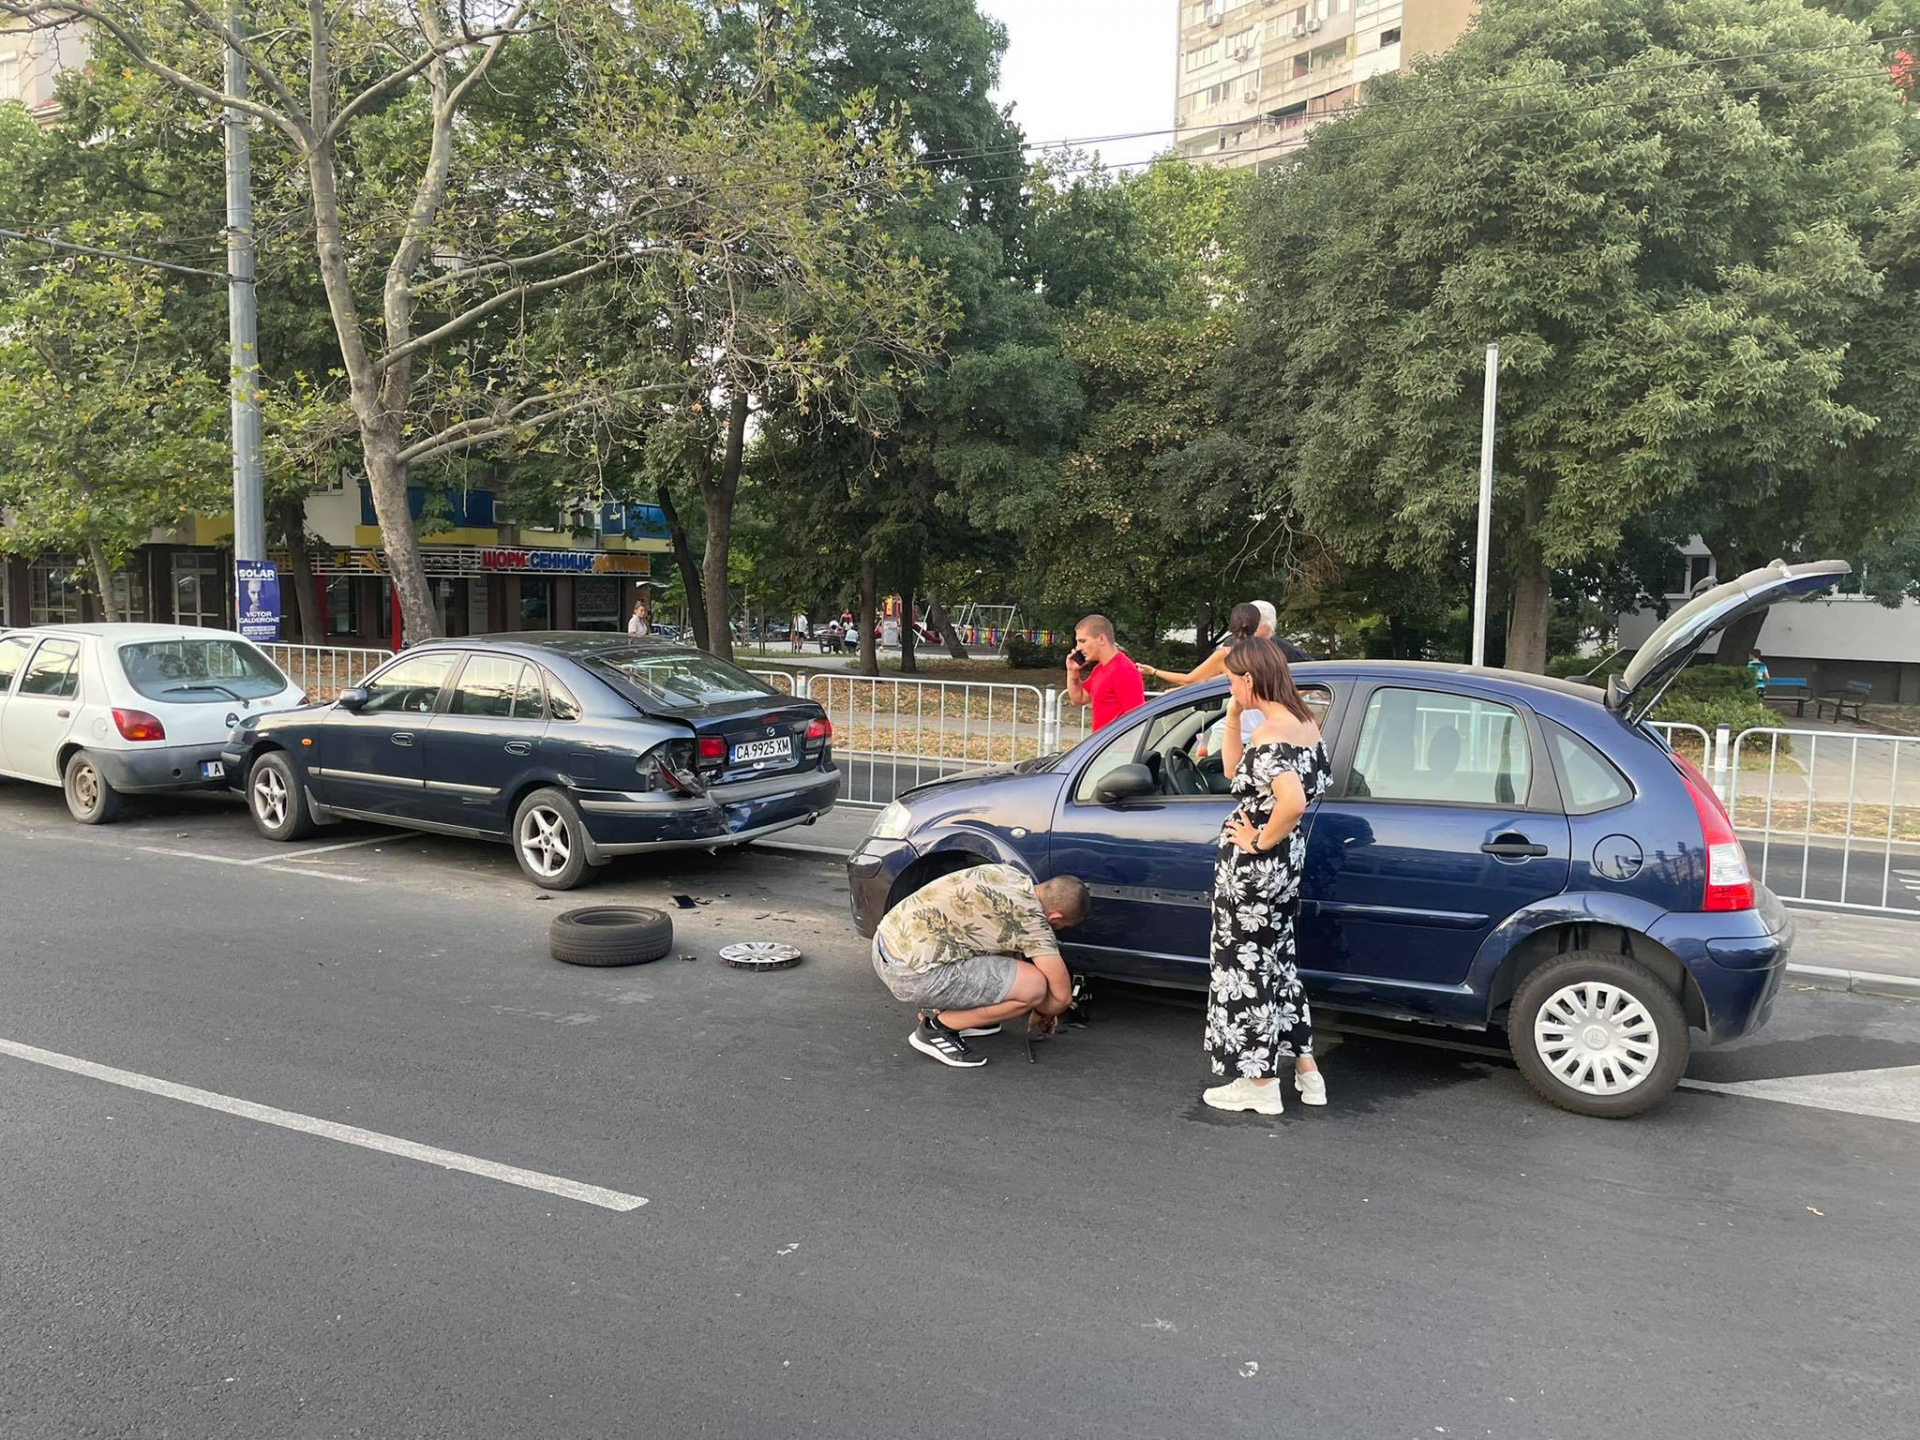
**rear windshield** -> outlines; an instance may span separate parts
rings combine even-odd
[[[251,700],[274,695],[287,688],[287,679],[259,650],[239,640],[186,638],[123,644],[119,649],[120,662],[132,686],[143,696],[172,703],[222,703],[234,700]]]
[[[665,706],[695,708],[777,694],[772,688],[731,664],[700,652],[664,652],[639,648],[598,654],[585,661],[590,667],[609,673],[652,702]]]

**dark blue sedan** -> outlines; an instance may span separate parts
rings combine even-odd
[[[1683,1075],[1695,1030],[1711,1045],[1764,1024],[1781,981],[1793,929],[1786,909],[1752,878],[1727,812],[1702,775],[1642,722],[1660,694],[1709,636],[1767,604],[1828,590],[1848,568],[1828,563],[1760,569],[1695,599],[1662,626],[1609,689],[1461,665],[1352,661],[1296,666],[1301,692],[1317,710],[1334,767],[1332,788],[1308,811],[1299,934],[1302,973],[1316,1001],[1339,1009],[1475,1029],[1504,1022],[1517,1063],[1540,1095],[1570,1110],[1609,1117],[1638,1113],[1659,1102]],[[1095,896],[1090,919],[1061,936],[1070,962],[1083,972],[1169,986],[1205,986],[1216,839],[1233,806],[1218,754],[1227,687],[1215,681],[1162,696],[1064,754],[918,787],[889,806],[849,865],[854,919],[868,936],[890,906],[941,873],[988,861],[1019,865],[1039,879],[1076,874]]]
[[[524,873],[543,888],[568,890],[615,857],[662,850],[735,846],[813,820],[838,798],[831,725],[819,704],[779,693],[741,669],[695,649],[622,635],[562,632],[435,641],[411,648],[327,705],[249,717],[233,731],[223,755],[230,784],[245,793],[258,830],[271,839],[290,842],[342,817],[510,843]]]

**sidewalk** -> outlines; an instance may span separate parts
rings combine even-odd
[[[1819,907],[1791,907],[1797,933],[1789,969],[1789,982],[1850,991],[1858,993],[1920,1000],[1920,922]],[[836,807],[811,826],[785,832],[771,840],[759,842],[760,848],[843,858],[859,847],[868,834],[879,810]]]

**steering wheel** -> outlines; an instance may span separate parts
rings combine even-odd
[[[1163,761],[1164,784],[1166,793],[1174,795],[1205,795],[1210,791],[1196,764],[1186,750],[1177,748],[1166,751]]]

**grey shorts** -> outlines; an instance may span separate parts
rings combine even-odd
[[[913,971],[890,959],[877,939],[874,944],[872,961],[875,972],[898,1001],[931,1009],[970,1009],[999,1004],[1007,999],[1015,985],[1019,959],[1009,955],[977,955],[955,963],[939,965],[927,971]]]

